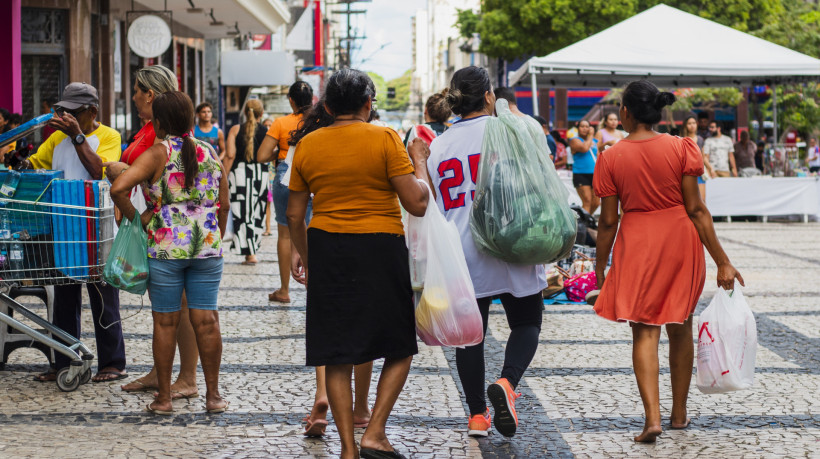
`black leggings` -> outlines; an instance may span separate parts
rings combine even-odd
[[[505,351],[505,357],[501,377],[507,379],[513,388],[517,386],[524,372],[532,360],[537,349],[543,314],[542,296],[540,292],[533,295],[521,298],[508,294],[502,294],[500,298],[506,313],[507,320],[511,331]],[[484,414],[487,408],[485,394],[485,374],[484,339],[480,344],[464,348],[456,348],[456,360],[458,372],[465,394],[471,416],[478,414]],[[482,318],[485,336],[487,331],[489,308],[492,297],[477,299]]]

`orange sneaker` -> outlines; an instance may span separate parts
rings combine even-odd
[[[488,436],[492,424],[489,409],[487,409],[484,415],[478,414],[474,415],[469,419],[468,426],[468,435],[475,437],[484,437]]]
[[[495,413],[495,420],[494,425],[498,432],[507,437],[512,437],[515,433],[517,428],[518,422],[515,406],[515,400],[521,396],[521,394],[516,394],[506,378],[501,378],[487,388],[487,392],[488,398],[493,406]]]

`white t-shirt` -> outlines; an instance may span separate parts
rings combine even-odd
[[[811,159],[816,157],[817,158],[808,162],[808,167],[820,167],[820,146],[815,145],[814,147],[808,147],[807,159]]]
[[[713,166],[716,171],[730,171],[729,156],[734,150],[734,144],[729,136],[725,135],[721,135],[720,137],[709,137],[704,141],[703,150],[703,154],[708,155],[709,161]]]
[[[437,197],[436,202],[446,219],[455,222],[460,234],[463,248],[477,298],[487,297],[505,293],[509,293],[517,297],[524,297],[538,293],[546,287],[545,271],[543,265],[523,265],[511,264],[486,254],[479,252],[474,242],[469,225],[472,200],[476,187],[474,180],[477,174],[484,131],[488,117],[484,116],[456,122],[442,135],[435,138],[430,146],[431,154],[427,161],[428,168]]]

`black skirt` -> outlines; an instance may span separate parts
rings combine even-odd
[[[404,358],[418,353],[415,331],[415,321],[408,262],[408,253],[403,236],[388,234],[366,234],[332,233],[312,228],[308,232],[308,274],[306,328],[306,360],[308,366],[317,366],[343,364],[361,364],[381,358]]]

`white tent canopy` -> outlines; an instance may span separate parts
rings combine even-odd
[[[510,87],[519,84],[546,87],[616,87],[639,78],[647,78],[659,86],[674,87],[731,86],[749,86],[757,84],[778,84],[820,79],[820,60],[671,7],[660,4],[585,39],[544,57],[533,57],[518,70],[510,74]]]

